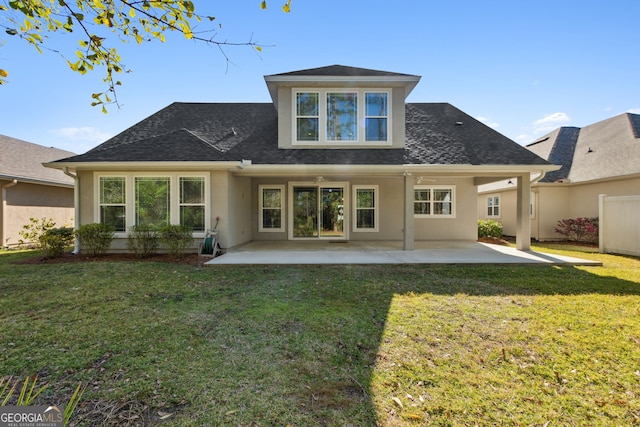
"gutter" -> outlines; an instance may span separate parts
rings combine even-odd
[[[5,239],[6,221],[6,189],[16,185],[19,181],[17,179],[13,179],[9,184],[6,184],[1,187],[1,197],[0,214],[2,218],[2,227],[0,231],[0,247],[4,246]]]
[[[74,181],[74,230],[78,230],[80,218],[80,213],[79,186],[77,174],[70,173],[66,165],[62,170],[66,175],[71,177]],[[80,250],[80,246],[77,234],[74,239],[74,249],[72,253],[75,255],[79,254]]]

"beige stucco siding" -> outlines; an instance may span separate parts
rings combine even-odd
[[[17,184],[5,189],[5,200],[4,207],[0,213],[0,225],[4,223],[3,234],[4,241],[0,243],[0,246],[9,246],[18,244],[21,239],[20,233],[24,225],[30,224],[30,217],[39,220],[44,218],[53,220],[56,227],[73,226],[74,207],[73,202],[73,188],[68,188],[19,182]],[[7,181],[0,181],[0,185],[5,185]]]

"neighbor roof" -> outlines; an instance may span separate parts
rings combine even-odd
[[[559,180],[568,180],[572,182],[581,182],[629,175],[640,174],[640,115],[626,113],[580,128],[561,127],[544,136],[535,142],[527,146],[528,149],[555,164],[561,164],[563,168],[554,172],[549,172],[540,182],[555,182]]]
[[[271,75],[274,76],[325,76],[350,77],[380,77],[403,76],[419,77],[411,75],[400,73],[375,70],[370,69],[338,65],[328,66],[308,69],[282,73]]]
[[[272,103],[173,103],[109,140],[84,154],[60,160],[60,162],[151,162],[156,161],[209,162],[251,160],[253,164],[370,165],[550,165],[545,160],[466,114],[448,103],[422,103],[406,105],[406,143],[404,149],[279,149],[277,114]]]
[[[51,147],[46,147],[0,134],[0,174],[0,179],[6,179],[53,185],[72,186],[74,182],[72,178],[60,171],[44,167],[42,163],[50,162],[57,159],[68,157],[74,155],[72,152]]]

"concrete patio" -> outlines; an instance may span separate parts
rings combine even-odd
[[[249,265],[272,264],[515,264],[578,265],[601,266],[601,262],[531,251],[521,251],[512,247],[475,242],[438,241],[416,242],[414,250],[406,251],[402,249],[402,242],[396,241],[355,242],[307,241],[280,241],[276,242],[254,241],[230,249],[224,254],[206,262],[205,265],[215,265],[244,264]]]

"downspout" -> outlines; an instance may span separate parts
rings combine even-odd
[[[2,227],[0,231],[0,247],[3,247],[5,242],[6,218],[6,189],[10,187],[14,186],[18,183],[17,179],[13,179],[9,184],[6,184],[1,187],[1,196],[2,200],[0,209],[1,209],[0,213],[2,218]]]
[[[79,186],[77,174],[74,174],[69,171],[68,167],[63,167],[63,171],[66,175],[71,177],[74,181],[74,230],[78,231],[80,219],[80,213]],[[75,255],[79,254],[80,250],[80,246],[78,237],[76,234],[74,241],[74,249],[72,253]]]
[[[540,224],[539,209],[540,198],[538,198],[538,202],[535,204],[536,214],[536,236],[538,236],[538,241],[540,238]],[[540,176],[531,181],[530,183],[531,187],[534,183],[535,184],[545,177],[546,173],[546,171],[540,171]]]

